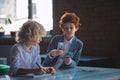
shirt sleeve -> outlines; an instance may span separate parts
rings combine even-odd
[[[10,71],[10,75],[14,75],[17,71],[19,67],[20,63],[19,65],[19,54],[18,56],[19,52],[19,51],[17,47],[15,46],[14,45],[11,49],[10,56],[10,67],[11,65]]]
[[[35,59],[36,63],[35,61],[33,65],[34,65],[34,68],[38,68],[38,64],[39,66],[43,66],[41,64],[41,60],[40,51],[40,47],[41,46],[37,45],[37,50],[35,51],[36,53]]]

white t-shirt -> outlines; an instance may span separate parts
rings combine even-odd
[[[16,73],[16,71],[20,68],[27,68],[32,69],[37,68],[39,67],[35,64],[38,63],[41,67],[41,60],[40,53],[40,49],[39,45],[36,45],[32,47],[31,51],[29,51],[25,45],[20,43],[18,43],[14,45],[11,50],[10,59],[11,59],[10,64],[11,68],[10,69],[10,73],[11,75],[15,73]]]

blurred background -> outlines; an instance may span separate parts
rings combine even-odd
[[[14,39],[15,39],[15,36],[13,36],[9,35],[10,31],[14,31],[18,29],[21,25],[24,22],[29,19],[33,19],[38,21],[39,22],[44,26],[48,33],[46,37],[44,37],[42,42],[40,43],[41,49],[41,54],[45,54],[46,51],[48,46],[49,42],[53,36],[60,34],[62,34],[62,32],[58,24],[60,17],[66,12],[74,12],[80,17],[81,23],[82,24],[81,28],[77,31],[76,36],[83,41],[84,45],[79,65],[82,66],[90,66],[109,67],[120,68],[120,35],[119,37],[120,31],[120,0],[0,0],[0,24],[5,30],[5,34],[4,36],[0,36],[0,57],[3,57],[7,58],[7,62],[9,65],[9,54],[11,46],[16,43]]]
[[[5,34],[10,34],[10,31],[15,31],[19,29],[19,26],[20,28],[22,24],[29,19],[31,19],[35,20],[39,22],[45,27],[46,31],[49,31],[53,29],[52,27],[53,25],[52,10],[52,0],[0,0],[0,26],[2,26],[5,30]]]

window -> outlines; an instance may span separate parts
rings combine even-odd
[[[32,11],[33,9],[32,13],[33,11],[33,16],[36,16],[37,13],[36,8],[36,3],[32,3]]]
[[[19,29],[22,25],[24,22],[28,20],[28,0],[5,0],[2,1],[2,0],[0,2],[0,4],[2,4],[0,7],[0,25],[2,25],[2,26],[5,30],[5,34],[10,34],[10,31],[15,31]],[[33,16],[33,20],[35,20],[42,24],[45,27],[46,31],[49,31],[53,29],[53,25],[52,10],[52,0],[32,0],[32,4]],[[8,19],[10,19],[12,23],[12,24],[9,23]],[[2,15],[3,17],[3,13],[5,17],[4,16],[4,20],[2,16],[1,18]],[[3,3],[3,2],[4,1],[4,4]]]

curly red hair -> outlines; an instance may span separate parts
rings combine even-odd
[[[68,22],[73,23],[74,23],[76,28],[79,28],[80,26],[80,18],[74,13],[65,12],[61,17],[59,23],[59,27],[62,28],[64,26],[62,25]]]

